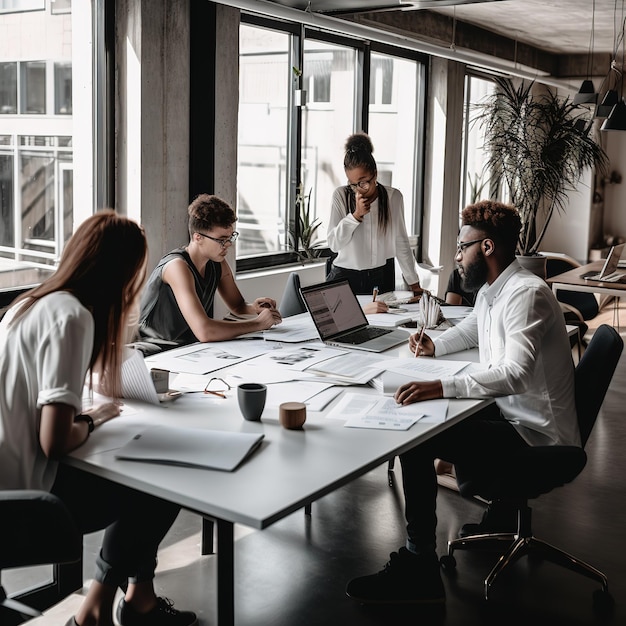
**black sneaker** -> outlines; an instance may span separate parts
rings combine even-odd
[[[117,608],[117,620],[121,626],[196,626],[198,623],[197,617],[194,612],[186,611],[179,611],[173,607],[173,602],[166,598],[158,597],[156,606],[150,611],[146,613],[139,613],[129,604],[122,598]]]
[[[472,523],[464,524],[459,531],[458,536],[463,538],[474,535],[496,533],[516,533],[518,524],[517,509],[513,506],[509,504],[497,501],[488,505],[484,512],[480,523]]]
[[[434,552],[422,555],[415,555],[405,548],[400,548],[399,552],[391,553],[389,562],[385,566],[383,570],[375,574],[352,579],[347,585],[346,593],[350,598],[365,604],[416,604],[439,603],[445,602],[445,592],[441,578],[439,562]]]

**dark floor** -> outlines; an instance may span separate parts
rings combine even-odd
[[[445,608],[378,609],[358,605],[344,595],[344,584],[352,577],[377,571],[404,541],[403,500],[399,483],[394,489],[388,486],[384,466],[315,503],[310,519],[300,511],[262,532],[243,530],[236,544],[236,622],[238,626],[358,626],[419,624],[436,626],[517,625],[585,626],[599,624],[626,625],[626,572],[624,550],[626,543],[626,423],[622,416],[626,401],[626,357],[623,357],[587,448],[589,464],[573,483],[533,502],[535,535],[591,563],[607,575],[616,606],[611,618],[596,616],[592,608],[592,593],[600,586],[595,582],[551,564],[522,559],[496,581],[488,603],[483,598],[482,581],[497,558],[497,553],[458,552],[454,575],[443,574],[447,597]],[[217,624],[215,612],[215,556],[199,557],[199,518],[182,512],[163,545],[157,584],[160,592],[174,599],[178,606],[196,610],[203,626]],[[463,500],[458,493],[441,488],[438,505],[439,524],[438,547],[441,554],[462,523],[480,519],[483,505],[476,501]],[[81,598],[75,597],[31,624],[62,625],[72,613]],[[92,535],[86,539],[85,575],[89,576],[99,538]]]

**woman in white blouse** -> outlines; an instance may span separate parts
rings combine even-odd
[[[348,184],[334,190],[328,230],[328,243],[331,250],[336,254],[326,280],[347,279],[356,294],[371,294],[376,287],[380,293],[395,290],[394,258],[397,258],[405,280],[415,295],[422,293],[414,257],[409,244],[404,218],[403,196],[398,189],[387,187],[377,182],[377,166],[373,154],[373,145],[368,135],[362,132],[351,135],[346,141],[344,163]]]

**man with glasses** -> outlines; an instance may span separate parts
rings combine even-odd
[[[232,271],[226,259],[228,251],[239,235],[234,229],[236,218],[234,211],[226,202],[213,195],[201,194],[188,207],[188,225],[190,240],[187,246],[172,251],[161,259],[149,277],[142,297],[139,329],[141,341],[136,345],[147,354],[195,342],[208,342],[228,340],[249,332],[267,329],[282,321],[274,300],[266,297],[258,298],[252,303],[247,303],[236,285]],[[217,290],[229,309],[237,317],[254,316],[240,321],[213,320],[213,304]]]
[[[434,340],[418,333],[410,337],[410,348],[418,356],[435,357],[478,346],[482,368],[441,380],[408,383],[398,388],[394,398],[401,405],[438,398],[495,398],[494,403],[476,415],[435,436],[401,456],[407,530],[407,542],[378,574],[357,578],[349,582],[345,593],[359,602],[380,604],[444,602],[445,597],[436,550],[436,508],[437,482],[433,462],[437,457],[454,464],[458,474],[471,475],[497,472],[499,464],[515,450],[528,446],[559,445],[581,445],[574,402],[574,368],[570,347],[560,306],[545,281],[521,267],[514,256],[521,224],[519,216],[514,207],[491,201],[483,201],[464,208],[455,259],[465,290],[478,289],[475,306],[469,316]],[[490,504],[480,524],[466,524],[461,530],[461,536],[484,532],[514,532],[517,528],[515,510],[498,501]]]

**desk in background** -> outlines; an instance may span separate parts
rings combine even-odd
[[[613,325],[619,332],[619,301],[622,296],[626,296],[626,283],[614,282],[592,281],[586,280],[580,277],[585,273],[593,271],[598,272],[602,269],[604,261],[596,261],[571,270],[547,279],[547,283],[551,286],[556,298],[557,289],[582,292],[611,296],[615,298],[615,302],[613,320]]]

